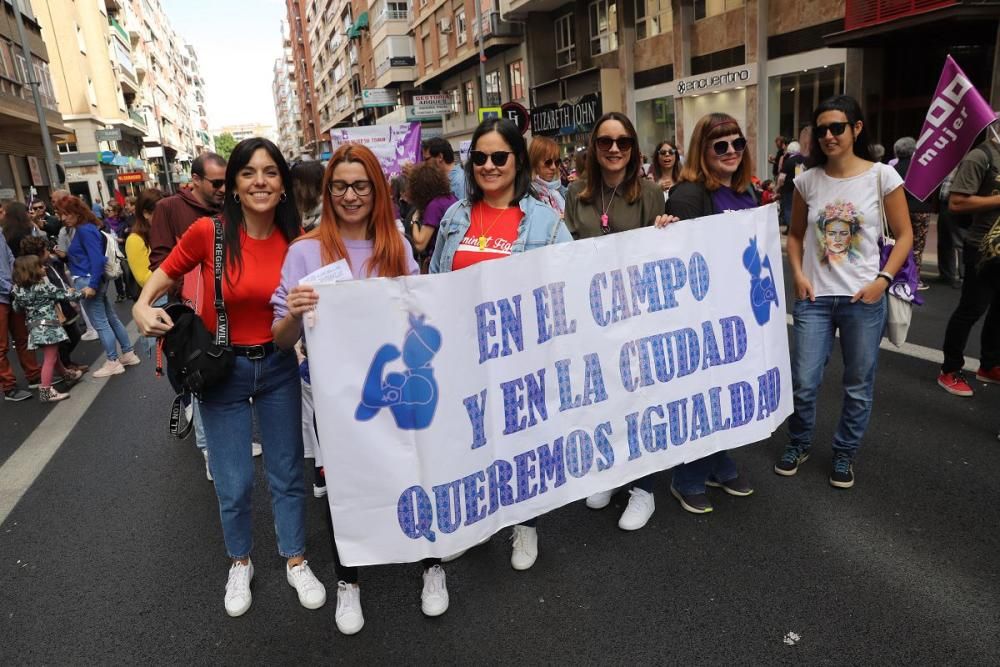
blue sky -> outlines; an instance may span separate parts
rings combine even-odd
[[[202,74],[206,82],[206,103],[211,127],[241,123],[259,123],[274,125],[275,121],[272,93],[273,65],[281,50],[280,21],[287,17],[284,0],[160,0],[174,30],[196,49]]]

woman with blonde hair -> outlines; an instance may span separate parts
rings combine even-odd
[[[528,152],[528,156],[532,172],[532,184],[538,197],[556,211],[561,217],[564,213],[566,188],[562,184],[560,176],[560,169],[559,146],[554,140],[544,136],[537,136],[532,139]]]

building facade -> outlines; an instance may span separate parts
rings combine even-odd
[[[294,79],[300,119],[303,153],[307,155],[317,155],[323,151],[323,139],[320,121],[319,82],[315,77],[314,67],[316,59],[315,50],[323,48],[321,43],[317,41],[311,27],[310,16],[315,16],[317,2],[313,0],[286,0],[288,28],[294,66]]]
[[[33,188],[39,196],[46,197],[52,188],[41,138],[41,130],[35,109],[31,89],[28,83],[31,77],[40,82],[39,91],[44,109],[46,125],[53,139],[70,131],[60,116],[50,70],[48,49],[42,38],[41,25],[30,4],[21,3],[22,17],[31,53],[23,54],[11,4],[3,3],[0,13],[0,199],[29,200]]]
[[[289,159],[303,158],[309,155],[305,148],[305,142],[303,134],[300,100],[298,95],[297,74],[290,34],[286,23],[282,20],[282,54],[276,59],[273,72],[272,92],[275,108],[275,114],[277,125],[277,133],[276,142],[283,154]]]

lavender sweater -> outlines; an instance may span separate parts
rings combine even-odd
[[[295,242],[290,246],[282,268],[280,283],[271,300],[274,311],[274,322],[281,320],[288,314],[286,299],[290,290],[299,284],[300,279],[323,267],[320,242],[316,239],[303,239]],[[369,240],[359,241],[344,240],[353,277],[359,279],[375,277],[364,271],[366,261],[371,257],[373,250],[373,242]],[[413,257],[412,248],[404,237],[409,275],[419,275],[419,267]]]

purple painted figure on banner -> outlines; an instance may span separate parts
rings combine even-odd
[[[929,197],[967,153],[980,132],[996,119],[996,114],[949,54],[946,61],[917,143],[915,152],[904,182],[905,189],[922,201]]]
[[[375,154],[387,179],[391,179],[401,173],[403,163],[417,163],[421,157],[421,124],[417,122],[390,125],[380,125],[331,129],[331,140],[334,151],[340,144],[353,143],[363,144]]]

